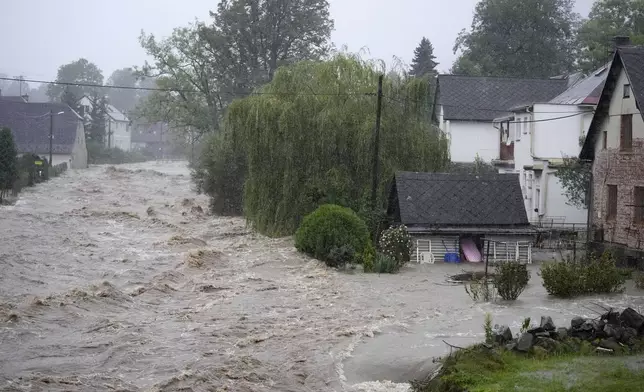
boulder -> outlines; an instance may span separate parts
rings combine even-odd
[[[526,332],[522,334],[519,338],[517,342],[517,350],[523,352],[527,352],[532,348],[534,340],[534,336],[531,334]]]
[[[617,337],[618,339],[618,333],[617,329],[614,325],[608,324],[606,325],[605,325],[603,330],[605,338],[610,338]]]
[[[628,327],[633,328],[638,331],[642,331],[642,327],[644,326],[644,317],[632,308],[626,308],[620,315],[619,319],[623,327]]]
[[[555,340],[550,338],[544,338],[540,337],[536,339],[535,347],[536,346],[538,346],[543,348],[550,352],[554,352],[558,350],[561,346],[561,344]]]
[[[509,351],[512,351],[516,349],[517,347],[517,343],[513,341],[509,343],[504,347]]]
[[[610,311],[601,316],[601,320],[604,320],[607,324],[614,325],[619,325],[620,323],[620,312]]]
[[[586,320],[580,317],[576,317],[571,320],[571,327],[573,330],[579,328],[584,324]]]
[[[540,338],[550,338],[550,332],[538,332],[534,334],[535,337]]]
[[[630,346],[634,345],[636,343],[636,339],[638,335],[638,331],[632,328],[623,328],[623,331],[621,335],[617,340],[621,343],[626,344]]]
[[[558,328],[557,331],[558,339],[563,340],[567,338],[568,336],[568,331],[566,328],[560,327],[562,328]]]
[[[540,327],[533,327],[535,328],[528,329],[527,332],[533,334],[542,333],[547,331],[544,328]]]
[[[604,339],[599,342],[599,347],[612,350],[615,352],[619,352],[622,350],[622,346],[613,338],[607,338],[609,339]]]
[[[542,316],[541,318],[540,327],[544,329],[546,331],[554,331],[556,328],[554,323],[551,317],[549,316]]]
[[[494,342],[500,345],[510,342],[513,338],[512,332],[508,326],[504,325],[501,326],[495,325],[493,332]]]

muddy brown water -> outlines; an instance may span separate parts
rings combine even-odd
[[[551,300],[544,292],[534,266],[530,287],[515,304],[473,304],[461,286],[446,285],[444,275],[461,272],[462,266],[437,264],[407,267],[401,274],[390,276],[335,272],[294,252],[291,239],[269,239],[251,232],[241,219],[206,216],[207,198],[193,193],[188,170],[183,162],[126,165],[115,168],[96,166],[84,171],[73,171],[23,193],[15,206],[0,207],[0,390],[7,391],[270,391],[404,391],[409,388],[405,381],[432,369],[431,357],[450,352],[446,344],[465,345],[481,339],[484,313],[491,312],[496,323],[507,323],[516,330],[524,318],[549,314],[561,325],[576,315],[593,316],[600,306],[644,308],[644,299],[631,288],[624,294],[567,301]]]

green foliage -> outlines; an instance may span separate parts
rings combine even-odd
[[[361,255],[360,253],[359,263],[363,265],[365,273],[374,272],[375,266],[376,250],[370,242]]]
[[[594,2],[588,19],[584,21],[578,32],[578,37],[581,48],[579,63],[581,70],[587,72],[592,72],[605,65],[611,58],[611,54],[614,43],[612,39],[616,36],[629,36],[633,44],[639,45],[644,44],[644,2],[640,0],[599,0]]]
[[[521,327],[520,332],[523,333],[527,332],[531,327],[531,318],[529,317],[526,318],[525,317]]]
[[[575,29],[578,24],[579,16],[573,12],[574,0],[481,0],[476,7],[470,32],[462,31],[455,43],[454,51],[462,50],[462,54],[452,67],[452,73],[470,75],[532,77],[550,77],[571,71],[575,63],[576,42]]]
[[[147,95],[146,91],[133,89],[134,87],[141,87],[142,83],[138,79],[134,69],[130,67],[125,67],[127,68],[118,69],[113,72],[108,80],[107,85],[129,87],[132,89],[121,89],[113,88],[106,91],[108,95],[110,103],[115,107],[122,112],[127,113],[131,112],[134,109],[141,98]]]
[[[208,179],[201,182],[223,184],[233,190],[243,188],[243,211],[252,226],[264,234],[279,236],[293,233],[302,217],[322,204],[335,203],[361,212],[370,210],[371,175],[373,145],[372,138],[375,115],[375,97],[368,95],[376,91],[378,76],[384,71],[376,65],[346,54],[339,54],[324,62],[302,62],[280,69],[272,82],[259,90],[258,94],[230,104],[224,123],[225,141],[219,148],[233,149],[226,154],[237,156],[244,161],[244,170],[234,184],[216,178],[221,171],[223,157],[212,157],[199,172]],[[431,106],[427,80],[393,75],[385,79],[384,91],[387,97],[382,114],[379,197],[378,206],[383,206],[386,190],[396,170],[431,171],[444,169],[449,161],[448,144],[443,134],[431,125],[428,114]],[[222,193],[208,193],[216,199]],[[219,138],[211,143],[222,143]]]
[[[531,275],[527,269],[527,265],[515,262],[501,262],[496,266],[496,270],[494,282],[495,289],[500,297],[505,300],[516,300],[525,289],[527,286]]]
[[[381,274],[384,273],[389,274],[393,274],[399,272],[403,264],[391,256],[383,253],[377,252],[375,258],[373,272]]]
[[[56,80],[57,82],[87,84],[102,85],[104,80],[102,72],[95,64],[88,61],[87,59],[81,58],[81,59],[59,67]],[[96,95],[101,89],[89,86],[75,86],[56,84],[49,84],[47,94],[52,101],[64,102],[73,107],[75,107],[77,101],[84,95]]]
[[[620,271],[615,262],[613,255],[607,250],[602,256],[598,258],[594,255],[590,255],[588,260],[580,262],[571,261],[551,263],[542,266],[541,271],[544,287],[549,294],[557,297],[568,298],[588,294],[608,294],[622,291],[626,278]]]
[[[634,274],[634,279],[636,287],[641,290],[644,290],[644,272],[638,272]]]
[[[423,37],[419,45],[414,51],[414,55],[409,73],[411,76],[418,77],[423,77],[428,76],[433,77],[437,75],[436,65],[438,65],[434,53],[434,49],[429,39]]]
[[[412,245],[412,239],[405,226],[401,225],[399,226],[391,227],[383,232],[380,237],[379,244],[379,248],[381,252],[393,258],[402,265],[410,261]]]
[[[468,283],[466,283],[464,287],[466,292],[472,300],[476,302],[480,301],[487,302],[493,302],[496,298],[496,290],[492,279],[483,278],[478,280],[474,280]]]
[[[118,164],[142,162],[149,160],[150,158],[144,155],[140,152],[129,152],[116,148],[107,149],[102,143],[92,142],[87,142],[88,158],[88,162],[91,164]]]
[[[590,163],[582,161],[575,157],[564,157],[563,165],[557,168],[556,175],[568,199],[567,204],[582,208],[588,208],[588,193],[590,188],[591,182],[592,167]]]
[[[346,247],[351,247],[352,257],[357,253],[365,252],[370,242],[369,235],[366,225],[354,212],[347,208],[335,205],[326,204],[321,206],[312,213],[306,216],[295,235],[295,245],[298,250],[326,263],[330,266],[337,266],[339,256],[345,257],[349,251]]]
[[[353,263],[356,258],[356,253],[353,247],[349,245],[344,245],[340,247],[333,247],[329,253],[327,258],[326,263],[329,267],[333,267],[338,268],[343,267],[347,264]]]
[[[18,166],[17,150],[12,133],[9,128],[2,128],[0,131],[0,202],[2,199],[3,194],[2,192],[12,188],[13,184],[18,179]]]
[[[494,339],[492,323],[492,317],[490,313],[486,313],[485,315],[484,322],[483,326],[485,335],[485,342],[489,344],[490,344],[494,343]]]

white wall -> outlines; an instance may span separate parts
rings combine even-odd
[[[549,171],[546,175],[544,182],[547,188],[543,208],[546,211],[542,211],[546,217],[565,217],[565,223],[570,224],[574,223],[581,224],[585,224],[587,221],[587,209],[578,208],[567,204],[568,200],[566,196],[559,180],[556,176],[554,171]]]
[[[580,137],[586,134],[592,118],[592,112],[585,114],[581,114],[585,109],[575,105],[534,104],[534,130],[535,134],[534,143],[534,156],[541,158],[562,158],[562,156],[578,156],[581,149],[579,141]]]
[[[500,139],[499,130],[493,127],[493,123],[457,121],[452,120],[450,121],[445,121],[443,130],[447,133],[450,139],[450,148],[451,160],[454,162],[473,162],[478,154],[484,161],[488,162],[499,158],[500,150]]]
[[[109,126],[111,130],[112,134],[111,141],[111,147],[119,148],[125,151],[130,151],[132,147],[131,146],[131,134],[129,124],[128,122],[124,122],[111,120]]]
[[[607,148],[612,149],[620,148],[620,140],[621,114],[638,114],[633,116],[633,125],[632,123],[633,132],[632,139],[644,138],[644,121],[639,111],[636,106],[634,95],[631,91],[631,98],[623,98],[623,86],[630,83],[623,69],[616,84],[615,91],[612,96],[609,111],[609,117],[604,120],[601,129],[607,132]],[[596,140],[596,148],[601,150],[603,137],[600,133]]]

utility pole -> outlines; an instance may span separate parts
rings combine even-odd
[[[379,153],[380,133],[382,106],[383,84],[384,75],[380,75],[378,82],[377,103],[376,122],[373,139],[374,143],[372,177],[373,177],[371,200],[374,213],[377,208],[377,193],[379,181]]]
[[[52,165],[53,157],[53,137],[54,117],[53,110],[50,110],[50,124],[49,145],[49,161],[47,171],[47,178],[49,178],[49,169]]]
[[[111,134],[112,136],[111,127],[111,120],[108,115],[108,146],[107,144],[108,151],[111,147]]]

